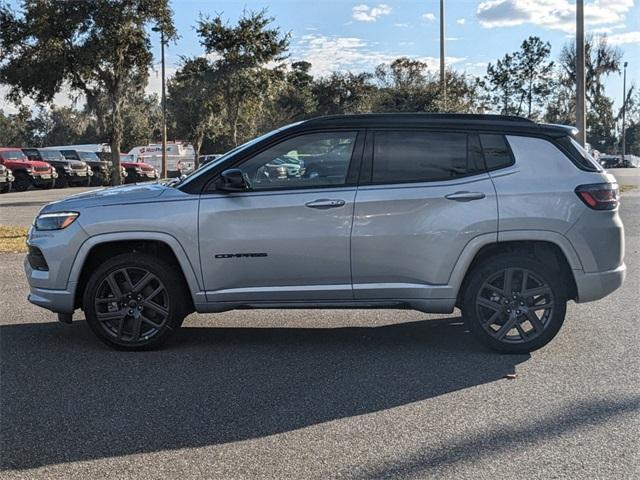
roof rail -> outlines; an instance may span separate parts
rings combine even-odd
[[[374,113],[356,113],[336,114],[323,116],[312,118],[306,121],[320,121],[341,118],[358,118],[387,117],[391,116],[402,117],[417,117],[425,119],[440,120],[479,121],[510,122],[514,122],[531,124],[535,124],[534,121],[521,117],[510,115],[483,114],[447,113],[415,112],[378,112]]]
[[[475,114],[453,113],[430,113],[425,115],[431,115],[435,118],[468,119],[466,120],[504,121],[530,123],[536,123],[529,119],[522,117],[511,115],[485,114]]]

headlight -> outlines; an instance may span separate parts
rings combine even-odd
[[[57,171],[53,170],[52,173],[52,178],[57,179],[59,175],[58,175]]]
[[[38,216],[35,221],[35,226],[36,230],[60,230],[66,228],[74,222],[79,215],[79,212],[59,212],[57,213],[45,213]]]
[[[29,174],[33,173],[32,172],[32,169],[31,168],[27,168],[26,170],[25,168],[25,172]]]

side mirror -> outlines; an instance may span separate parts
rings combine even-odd
[[[235,168],[223,170],[221,174],[216,186],[218,190],[232,192],[247,191],[251,189],[250,182],[246,174],[239,169]]]

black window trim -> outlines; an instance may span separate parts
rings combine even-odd
[[[201,194],[213,194],[230,195],[215,188],[215,184],[224,170],[238,167],[248,160],[281,143],[300,136],[319,133],[329,133],[350,132],[357,133],[344,184],[324,185],[305,185],[284,187],[262,188],[245,192],[239,192],[233,193],[247,194],[275,192],[291,192],[304,190],[331,189],[350,187],[357,187],[365,140],[365,128],[350,128],[346,127],[330,128],[325,127],[298,131],[274,138],[257,149],[235,158],[233,157],[213,171],[202,189]]]
[[[486,165],[482,151],[479,158],[473,159],[473,164],[482,164],[482,169],[475,172],[449,179],[429,180],[422,179],[390,182],[389,181],[373,182],[374,152],[374,144],[376,132],[418,132],[441,133],[461,133],[467,135],[467,156],[476,154],[471,152],[472,141],[472,137],[478,133],[475,130],[463,128],[452,128],[411,126],[403,127],[393,127],[385,128],[379,127],[367,129],[367,142],[364,153],[362,173],[360,179],[359,186],[395,185],[418,184],[432,184],[455,181],[461,179],[487,174]],[[477,144],[480,145],[478,138]]]

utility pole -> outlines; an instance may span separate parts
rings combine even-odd
[[[626,151],[626,117],[626,69],[629,62],[624,62],[623,67],[623,93],[622,116],[622,162],[624,163]]]
[[[160,178],[167,178],[167,156],[166,152],[167,144],[167,130],[166,99],[165,76],[165,38],[163,26],[153,27],[152,30],[161,33],[161,86],[162,90],[161,95],[162,119],[162,156],[161,171]]]
[[[446,111],[447,109],[447,94],[446,83],[445,60],[445,25],[444,0],[440,0],[440,79],[441,91],[443,102],[443,110]]]
[[[586,143],[586,129],[585,106],[585,52],[584,29],[584,0],[577,0],[576,8],[576,126],[579,131],[578,136],[578,141],[584,147]]]

